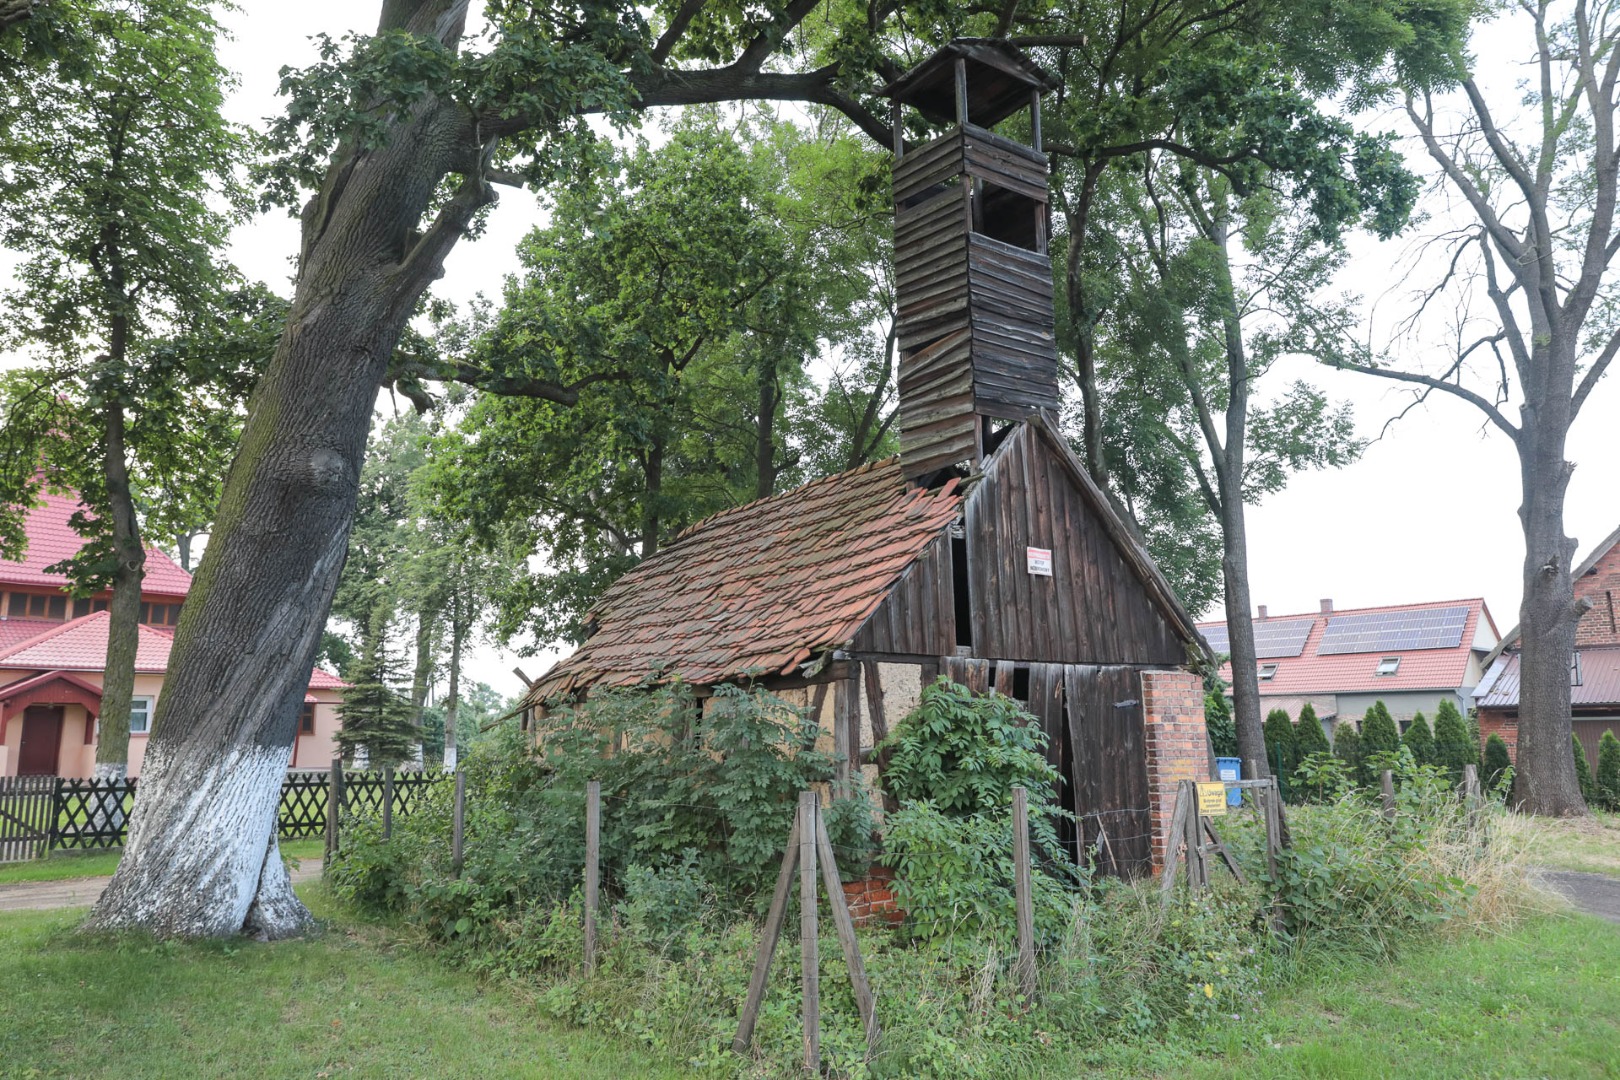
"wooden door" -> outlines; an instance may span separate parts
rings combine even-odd
[[[1069,665],[1064,668],[1064,700],[1067,716],[1074,810],[1079,820],[1081,860],[1094,859],[1099,871],[1131,879],[1151,872],[1151,825],[1144,725],[1139,670],[1122,666]]]
[[[45,706],[30,706],[25,710],[18,759],[18,776],[53,775],[57,773],[62,732],[64,711],[61,707]]]

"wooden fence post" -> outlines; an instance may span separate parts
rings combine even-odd
[[[392,765],[384,768],[383,785],[382,830],[384,840],[391,839],[393,816],[394,788],[394,770]]]
[[[1188,884],[1194,893],[1202,892],[1208,885],[1208,872],[1201,835],[1201,818],[1198,811],[1196,787],[1194,781],[1182,781],[1181,785],[1188,807],[1188,813],[1185,819],[1185,836]]]
[[[818,812],[816,820],[816,842],[823,884],[828,893],[830,910],[862,1021],[869,1053],[875,1053],[881,1035],[875,1012],[875,1003],[859,949],[854,927],[843,892],[835,855],[822,817]]]
[[[747,1051],[760,1010],[771,963],[785,920],[787,902],[791,892],[793,875],[798,862],[801,833],[801,818],[797,808],[784,851],[783,859],[757,953],[755,964],[743,1010],[740,1015],[738,1031],[733,1042],[734,1052],[741,1054]]]
[[[587,783],[586,796],[586,844],[584,876],[584,965],[587,975],[595,972],[599,878],[600,818],[600,782],[592,780]]]
[[[1471,836],[1478,830],[1479,818],[1482,794],[1478,776],[1477,766],[1473,764],[1465,764],[1463,772],[1463,789],[1467,829]]]
[[[1382,813],[1386,821],[1393,821],[1396,814],[1394,789],[1392,771],[1387,769],[1382,771],[1380,776]]]
[[[1171,824],[1167,834],[1166,853],[1166,862],[1161,874],[1161,898],[1163,903],[1168,905],[1173,890],[1181,854],[1181,847],[1185,839],[1187,814],[1195,808],[1189,808],[1185,785],[1178,785],[1176,801]]]
[[[1026,1004],[1033,1002],[1036,986],[1036,970],[1033,935],[1032,880],[1027,792],[1023,786],[1013,786],[1013,811],[1014,885],[1018,951],[1017,976],[1020,989]]]
[[[815,841],[819,804],[818,795],[811,790],[800,793],[799,812],[799,852],[803,1035],[804,1067],[812,1074],[819,1073],[819,957],[817,911],[817,854]]]
[[[465,779],[465,775],[459,767],[455,773],[454,801],[453,807],[452,858],[452,871],[454,877],[459,878],[464,864]]]
[[[1257,798],[1263,799],[1263,811],[1266,834],[1266,852],[1268,876],[1274,881],[1277,877],[1277,857],[1281,847],[1280,818],[1278,812],[1279,793],[1274,781],[1256,789]]]
[[[331,763],[326,820],[325,856],[327,863],[338,853],[340,838],[339,830],[340,826],[339,820],[343,798],[343,765],[340,757],[335,757]]]

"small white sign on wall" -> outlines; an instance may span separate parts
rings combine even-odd
[[[1028,573],[1033,576],[1053,577],[1052,549],[1033,547],[1026,547]]]

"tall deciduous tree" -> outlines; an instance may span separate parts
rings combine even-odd
[[[766,69],[792,31],[819,6],[814,0],[756,5],[489,2],[490,44],[481,51],[465,47],[467,0],[384,0],[377,32],[345,50],[333,44],[316,70],[287,78],[294,105],[280,133],[289,153],[278,175],[280,194],[290,199],[314,189],[304,206],[296,285],[285,332],[257,388],[192,596],[183,613],[123,859],[88,924],[196,937],[252,931],[271,938],[299,932],[309,921],[279,860],[274,834],[275,808],[302,695],[343,562],[373,401],[407,321],[451,250],[494,200],[493,183],[513,178],[507,165],[531,161],[536,182],[567,176],[588,133],[583,114],[748,98],[811,101],[845,112],[879,140],[887,129],[851,95],[878,54],[877,34],[889,8],[828,7],[813,57],[795,58],[802,70]],[[533,388],[565,401],[578,391],[555,385]]]
[[[33,353],[40,365],[6,380],[3,403],[8,451],[0,484],[12,535],[41,488],[77,490],[87,509],[72,521],[87,543],[82,553],[58,566],[78,593],[112,589],[107,660],[96,754],[98,776],[124,775],[146,546],[143,516],[165,540],[208,520],[238,420],[234,405],[256,365],[208,343],[228,318],[225,303],[233,274],[218,257],[230,220],[218,205],[234,197],[244,138],[221,117],[222,95],[232,80],[214,57],[217,26],[207,6],[187,0],[110,0],[74,7],[82,36],[72,60],[41,65],[8,87],[7,117],[0,127],[0,243],[23,257],[0,343]]]
[[[1568,746],[1571,715],[1569,667],[1578,620],[1591,604],[1574,599],[1571,566],[1577,542],[1565,535],[1565,499],[1573,465],[1566,457],[1567,434],[1620,348],[1620,311],[1612,301],[1611,265],[1620,249],[1620,134],[1616,101],[1620,90],[1620,12],[1609,2],[1533,0],[1513,7],[1482,7],[1481,18],[1504,12],[1533,48],[1526,86],[1500,84],[1460,47],[1450,53],[1455,94],[1438,97],[1430,86],[1396,75],[1413,132],[1459,205],[1465,222],[1441,235],[1443,276],[1424,291],[1424,308],[1454,299],[1445,319],[1458,332],[1442,363],[1427,364],[1438,352],[1429,341],[1420,342],[1421,359],[1405,364],[1381,358],[1339,366],[1414,385],[1421,398],[1438,391],[1467,402],[1508,439],[1518,455],[1524,549],[1520,622],[1522,648],[1515,797],[1526,811],[1559,816],[1586,812]]]

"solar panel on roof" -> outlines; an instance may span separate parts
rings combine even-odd
[[[1454,648],[1460,644],[1470,608],[1466,606],[1336,616],[1330,619],[1317,651],[1318,656],[1447,648]]]
[[[1253,625],[1257,659],[1297,657],[1301,654],[1314,622],[1311,618],[1294,620],[1275,620],[1255,621]],[[1224,654],[1230,654],[1230,639],[1227,624],[1217,624],[1202,631],[1212,650]]]

